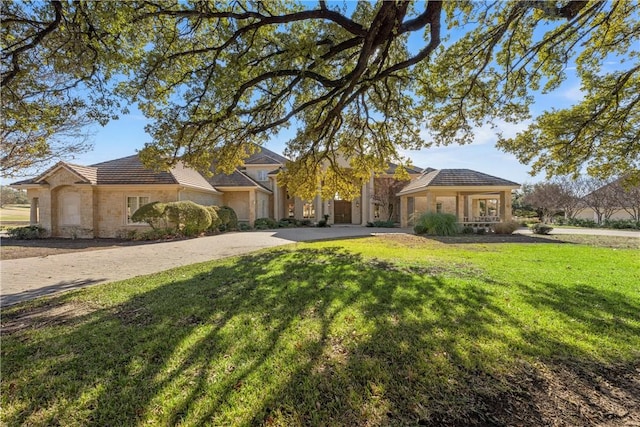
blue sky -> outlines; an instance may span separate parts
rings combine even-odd
[[[494,175],[520,183],[541,181],[545,176],[532,177],[529,173],[530,168],[526,165],[520,164],[516,158],[495,148],[496,137],[495,132],[488,126],[476,129],[476,138],[472,144],[464,146],[455,145],[444,147],[435,147],[418,151],[407,151],[406,155],[412,159],[415,166],[438,168],[467,168]],[[109,123],[105,127],[93,126],[91,138],[94,144],[94,149],[75,158],[72,162],[87,165],[131,155],[143,147],[145,142],[150,142],[151,137],[143,131],[148,120],[132,106],[130,114]],[[553,94],[539,95],[532,109],[535,116],[552,106],[559,108],[570,105],[581,98],[580,88],[577,80],[568,80]],[[279,153],[283,152],[287,139],[287,134],[292,134],[296,131],[292,127],[267,143],[264,147]],[[497,123],[504,136],[512,136],[526,128],[529,122],[524,122],[519,124]]]

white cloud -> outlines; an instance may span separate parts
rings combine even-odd
[[[576,84],[560,92],[561,96],[566,99],[573,102],[579,102],[584,99],[585,93],[581,89],[580,85]]]
[[[512,138],[518,133],[524,131],[531,124],[531,120],[527,120],[517,123],[512,123],[501,120],[496,120],[493,127],[491,124],[485,124],[479,127],[475,127],[473,131],[474,136],[473,140],[469,145],[473,146],[491,144],[495,144],[500,133],[506,138]],[[423,139],[427,141],[433,141],[433,136],[427,128],[421,130],[420,134]]]

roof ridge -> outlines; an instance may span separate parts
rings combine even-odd
[[[139,155],[140,154],[136,153],[135,154],[118,158],[109,160],[107,160],[89,165],[91,167],[98,167],[99,165],[103,165],[109,163],[126,159],[134,158],[134,157],[139,159]]]

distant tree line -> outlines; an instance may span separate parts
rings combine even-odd
[[[0,208],[8,204],[24,204],[29,203],[27,196],[25,191],[13,189],[13,188],[5,186],[0,186]]]
[[[525,184],[519,193],[514,196],[513,208],[516,215],[526,216],[527,212],[535,211],[538,217],[545,222],[552,222],[554,218],[560,217],[566,220],[573,220],[584,210],[589,208],[593,210],[595,223],[600,224],[610,220],[615,211],[623,210],[627,212],[633,221],[640,221],[640,186],[623,178],[609,179],[604,179],[587,176],[560,176],[552,179],[534,184]]]

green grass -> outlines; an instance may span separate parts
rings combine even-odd
[[[528,401],[523,381],[555,366],[624,366],[632,372],[640,361],[640,274],[639,251],[564,244],[445,244],[427,239],[389,236],[297,245],[218,262],[205,263],[66,294],[3,309],[2,366],[2,421],[8,425],[391,425],[407,424],[464,425],[499,419],[494,402],[508,407],[506,395]]]
[[[6,205],[0,208],[0,222],[4,223],[7,222],[13,222],[30,221],[30,205],[14,204],[16,205]]]

